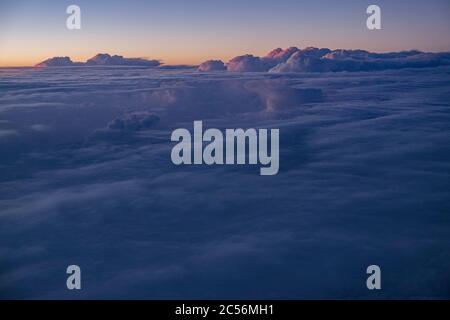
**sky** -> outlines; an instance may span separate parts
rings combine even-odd
[[[411,1],[355,0],[334,1],[328,0],[302,1],[298,0],[258,1],[164,0],[145,1],[137,0],[88,1],[84,0],[58,1],[2,0],[0,4],[0,66],[31,66],[52,56],[69,56],[75,61],[83,61],[99,53],[119,54],[129,57],[160,59],[167,64],[197,64],[209,59],[221,59],[226,61],[235,56],[247,53],[262,55],[275,48],[294,46],[303,47],[310,46],[353,49],[358,48],[379,52],[415,49],[427,51],[450,51],[450,4],[448,0]],[[382,30],[370,31],[366,28],[366,7],[371,4],[380,5],[382,14]],[[82,30],[68,30],[66,26],[66,9],[71,3],[81,7]]]

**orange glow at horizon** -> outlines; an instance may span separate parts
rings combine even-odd
[[[19,1],[5,1],[0,4],[0,67],[32,66],[44,60],[57,56],[68,56],[75,62],[83,62],[99,53],[117,54],[129,58],[135,57],[160,60],[169,65],[179,64],[198,65],[206,60],[219,59],[225,62],[238,55],[249,54],[263,56],[277,47],[286,48],[292,46],[303,48],[310,46],[334,49],[362,49],[375,52],[398,51],[415,49],[425,51],[450,51],[450,21],[448,17],[450,6],[448,0],[408,1],[408,9],[405,13],[404,3],[389,3],[389,14],[383,15],[383,29],[375,32],[366,29],[366,6],[360,0],[339,2],[329,0],[309,1],[282,0],[278,3],[263,1],[253,4],[232,0],[212,2],[208,1],[157,0],[133,2],[112,1],[106,5],[97,1],[78,0],[82,13],[81,29],[74,31],[66,28],[66,3],[48,0],[34,1]]]

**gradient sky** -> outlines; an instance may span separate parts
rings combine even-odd
[[[264,55],[273,48],[295,46],[302,47],[311,46],[335,48],[359,48],[375,51],[389,51],[411,49],[430,51],[450,51],[450,0],[398,0],[394,1],[376,0],[316,0],[312,1],[292,0],[260,0],[256,1],[232,0],[125,0],[100,1],[74,0],[69,1],[39,0],[0,0],[0,66],[28,66],[54,56],[70,56],[75,61],[83,61],[100,52],[135,57],[155,58],[169,64],[196,64],[211,58],[227,60],[234,56],[249,53]],[[382,10],[382,31],[368,31],[365,25],[367,16],[365,12],[368,4],[378,4]],[[82,29],[78,31],[66,30],[66,7],[71,4],[80,5],[82,12]]]

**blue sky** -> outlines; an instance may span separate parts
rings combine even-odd
[[[197,0],[189,1],[173,0],[87,1],[83,0],[61,1],[6,0],[0,3],[0,66],[31,65],[50,56],[69,55],[75,60],[83,60],[99,52],[107,52],[130,56],[162,59],[165,63],[198,63],[210,58],[226,59],[245,53],[263,54],[276,47],[300,46],[314,46],[336,48],[361,48],[376,51],[387,51],[413,49],[432,51],[450,51],[450,3],[445,0],[417,1],[333,1],[327,0],[305,1],[284,0],[274,1],[215,1]],[[365,28],[366,9],[369,4],[378,4],[382,10],[382,31],[370,31]],[[80,5],[82,12],[82,30],[70,31],[66,29],[66,7],[71,4]]]

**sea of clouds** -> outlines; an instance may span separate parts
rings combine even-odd
[[[450,298],[450,89],[450,66],[380,70],[362,63],[352,53],[354,72],[291,73],[307,67],[338,71],[340,64],[323,64],[312,57],[307,61],[296,51],[275,50],[270,56],[270,72],[251,73],[235,72],[199,72],[195,69],[120,67],[0,69],[0,298],[350,298]],[[181,127],[191,128],[193,120],[203,120],[204,128],[280,128],[280,173],[271,177],[259,176],[257,166],[174,166],[170,159],[172,130]],[[246,55],[227,64],[229,70],[268,71],[265,60]],[[72,264],[82,267],[82,290],[76,293],[65,289],[66,267]],[[382,291],[372,292],[366,289],[366,266],[378,264],[382,270]],[[339,52],[324,52],[328,60],[340,59]],[[422,61],[406,54],[401,63]],[[370,56],[371,66],[378,66],[380,57]],[[216,61],[213,70],[225,67]]]

